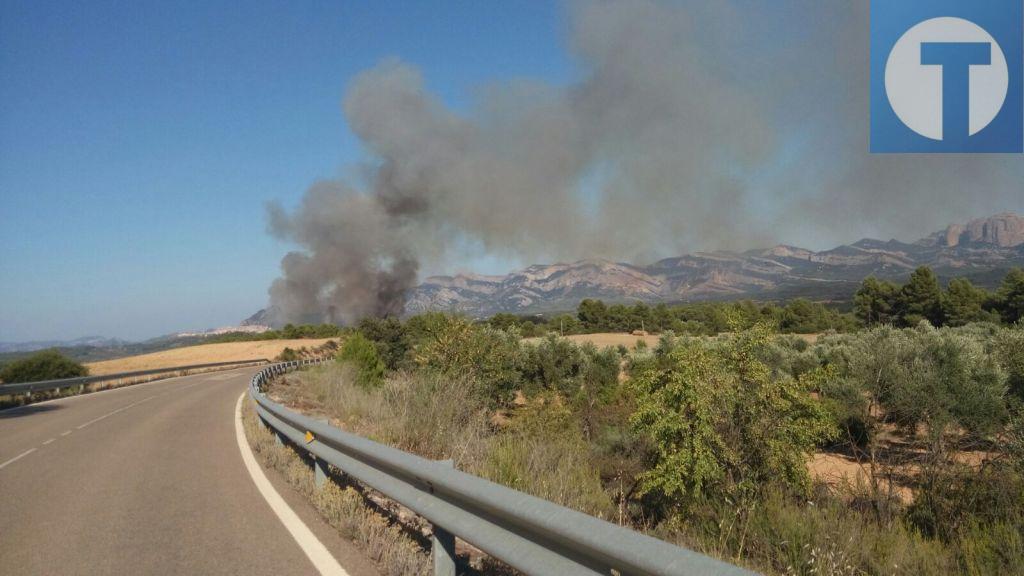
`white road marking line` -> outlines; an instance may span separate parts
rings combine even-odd
[[[77,429],[82,429],[92,424],[100,421],[106,418],[126,410],[150,400],[159,396],[164,395],[159,393],[159,395],[155,395],[122,407],[87,422],[81,425],[77,426]]]
[[[257,488],[279,519],[301,548],[322,576],[348,576],[348,574],[326,548],[283,499],[266,477],[256,460],[246,439],[241,414],[242,403],[246,395],[244,391],[236,403],[235,416],[235,428],[237,440],[243,461]]]
[[[4,462],[0,466],[0,470],[12,463],[36,451],[38,448],[32,448]]]
[[[72,431],[70,430],[68,430],[61,433],[60,436],[66,436],[72,433]]]
[[[50,438],[42,443],[44,446],[49,444],[55,441],[55,438]]]

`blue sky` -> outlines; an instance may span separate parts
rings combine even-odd
[[[694,249],[749,248],[781,241],[819,250],[866,236],[913,240],[951,223],[1006,210],[1024,211],[1021,155],[950,157],[868,154],[868,3],[845,0],[661,0],[584,1],[449,2],[49,2],[0,0],[0,342],[101,335],[140,339],[176,331],[231,325],[264,306],[283,254],[296,248],[268,235],[265,206],[274,200],[293,210],[313,183],[323,179],[353,180],[355,163],[377,163],[351,131],[340,106],[354,79],[380,65],[396,58],[423,77],[429,97],[457,117],[516,141],[518,130],[502,132],[502,112],[545,112],[515,98],[516,89],[540,84],[578,120],[595,138],[554,150],[593,155],[575,184],[584,197],[572,215],[611,205],[610,223],[655,258]],[[535,257],[510,248],[447,258],[445,271],[504,272]],[[622,163],[639,167],[615,197],[588,189],[611,181],[600,169]],[[545,186],[536,186],[532,208],[541,217],[551,207]],[[402,153],[384,130],[389,110],[368,135]],[[467,243],[490,237],[492,247],[503,248],[507,238],[469,229]],[[629,217],[653,223],[641,238]],[[534,152],[534,132],[528,131],[524,151]],[[448,220],[466,232],[474,222]],[[596,235],[609,237],[610,227],[597,226]]]
[[[550,2],[450,2],[441,10],[425,2],[252,2],[248,3],[180,2],[158,5],[147,2],[2,2],[0,6],[0,341],[77,337],[88,333],[139,339],[173,331],[232,324],[265,305],[267,289],[288,247],[265,234],[264,204],[273,198],[292,206],[315,179],[339,176],[363,154],[339,111],[347,81],[386,57],[399,57],[422,68],[430,89],[457,110],[472,99],[474,85],[521,75],[561,83],[575,72],[564,47],[564,7]]]

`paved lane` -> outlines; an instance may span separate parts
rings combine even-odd
[[[0,414],[0,570],[5,574],[316,574],[311,563],[268,506],[243,465],[234,430],[234,405],[256,368],[246,368],[229,372],[209,373],[61,400]]]

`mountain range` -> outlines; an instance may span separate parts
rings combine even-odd
[[[748,298],[771,301],[803,296],[822,301],[849,299],[862,279],[870,275],[893,280],[905,279],[917,266],[931,266],[940,277],[964,276],[983,286],[994,287],[1010,267],[1024,266],[1024,217],[1009,212],[954,225],[912,243],[866,239],[820,252],[787,245],[741,252],[724,251],[695,253],[660,260],[648,266],[594,259],[547,265],[534,265],[502,276],[467,274],[428,277],[409,294],[406,310],[411,314],[432,310],[457,311],[480,317],[500,312],[529,313],[573,309],[583,298],[599,298],[609,302],[673,302]]]
[[[116,338],[108,338],[100,336],[87,336],[71,340],[34,341],[24,342],[0,342],[0,354],[30,352],[52,348],[94,347],[114,348],[128,345],[127,341]]]

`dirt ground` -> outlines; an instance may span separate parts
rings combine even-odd
[[[297,350],[302,347],[315,348],[333,339],[294,339],[292,340],[274,340],[209,344],[179,348],[141,355],[90,363],[86,364],[91,375],[101,375],[122,372],[198,364],[255,359],[267,359],[272,360],[287,347]]]
[[[889,455],[880,459],[881,466],[876,470],[884,487],[891,481],[893,494],[905,503],[912,503],[918,479],[921,473],[921,465],[926,455],[922,445],[896,433],[894,425],[885,425],[886,430],[880,435],[879,453]],[[871,470],[867,461],[859,462],[849,455],[833,452],[820,452],[813,455],[808,464],[808,470],[812,478],[834,487],[868,486],[870,479]],[[958,463],[977,468],[997,454],[983,451],[962,451],[952,454],[952,459]]]

